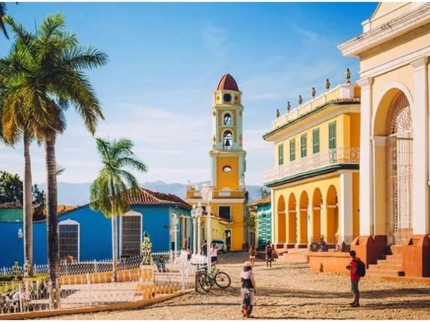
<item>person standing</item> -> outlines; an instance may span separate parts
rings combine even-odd
[[[242,285],[241,289],[241,293],[243,297],[241,311],[244,317],[250,318],[253,310],[254,301],[254,297],[256,294],[256,285],[254,275],[252,269],[251,263],[247,261],[244,264],[243,270],[240,275]]]
[[[252,266],[253,267],[255,263],[256,251],[256,249],[254,245],[252,245],[249,250],[249,256],[250,262]]]
[[[211,266],[214,266],[216,264],[217,260],[217,252],[220,248],[214,243],[213,243],[211,248],[210,250],[211,262]]]
[[[266,266],[267,267],[272,267],[272,248],[271,243],[272,242],[268,241],[266,246],[265,248]]]
[[[359,301],[360,297],[359,288],[359,282],[361,277],[358,273],[358,267],[360,259],[356,256],[356,252],[352,249],[349,253],[352,260],[350,264],[345,268],[350,271],[351,289],[351,290],[354,296],[354,300],[349,304],[353,307],[358,307],[360,306]]]
[[[205,239],[203,242],[202,246],[201,244],[201,255],[203,256],[207,256],[207,248],[208,248],[207,244],[207,240]]]

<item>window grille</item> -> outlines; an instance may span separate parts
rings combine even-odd
[[[140,254],[140,247],[142,240],[142,216],[139,214],[135,215],[125,215],[121,217],[121,256],[132,256]]]
[[[79,223],[71,220],[66,220],[59,223],[59,252],[60,260],[71,260],[69,261],[75,260],[79,261],[79,244],[80,240],[79,231]]]

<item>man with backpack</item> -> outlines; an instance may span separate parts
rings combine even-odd
[[[360,278],[365,276],[365,270],[366,268],[364,262],[363,262],[356,256],[356,252],[352,249],[349,253],[352,260],[350,264],[345,268],[350,271],[351,289],[351,290],[354,296],[353,302],[349,304],[353,307],[358,307],[360,306],[359,302],[360,296],[359,289],[358,285],[359,285]]]

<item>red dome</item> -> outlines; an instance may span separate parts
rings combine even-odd
[[[237,84],[234,78],[229,74],[224,74],[226,75],[223,75],[219,82],[216,90],[226,90],[239,91],[238,85]]]

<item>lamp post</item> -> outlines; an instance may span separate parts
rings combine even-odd
[[[177,230],[178,219],[176,214],[172,214],[171,223],[171,224],[174,229],[171,230],[174,232],[174,246],[175,258],[176,260],[177,252],[177,236],[178,228]]]
[[[193,252],[198,255],[198,251],[200,248],[200,218],[202,214],[203,210],[200,204],[200,202],[197,206],[194,204],[191,212],[193,220]]]
[[[211,265],[210,247],[211,245],[211,214],[210,203],[212,199],[213,190],[206,184],[204,184],[202,189],[201,192],[202,199],[205,204],[206,202],[207,222],[207,232],[206,236],[207,242],[207,257],[208,269],[210,269]]]

